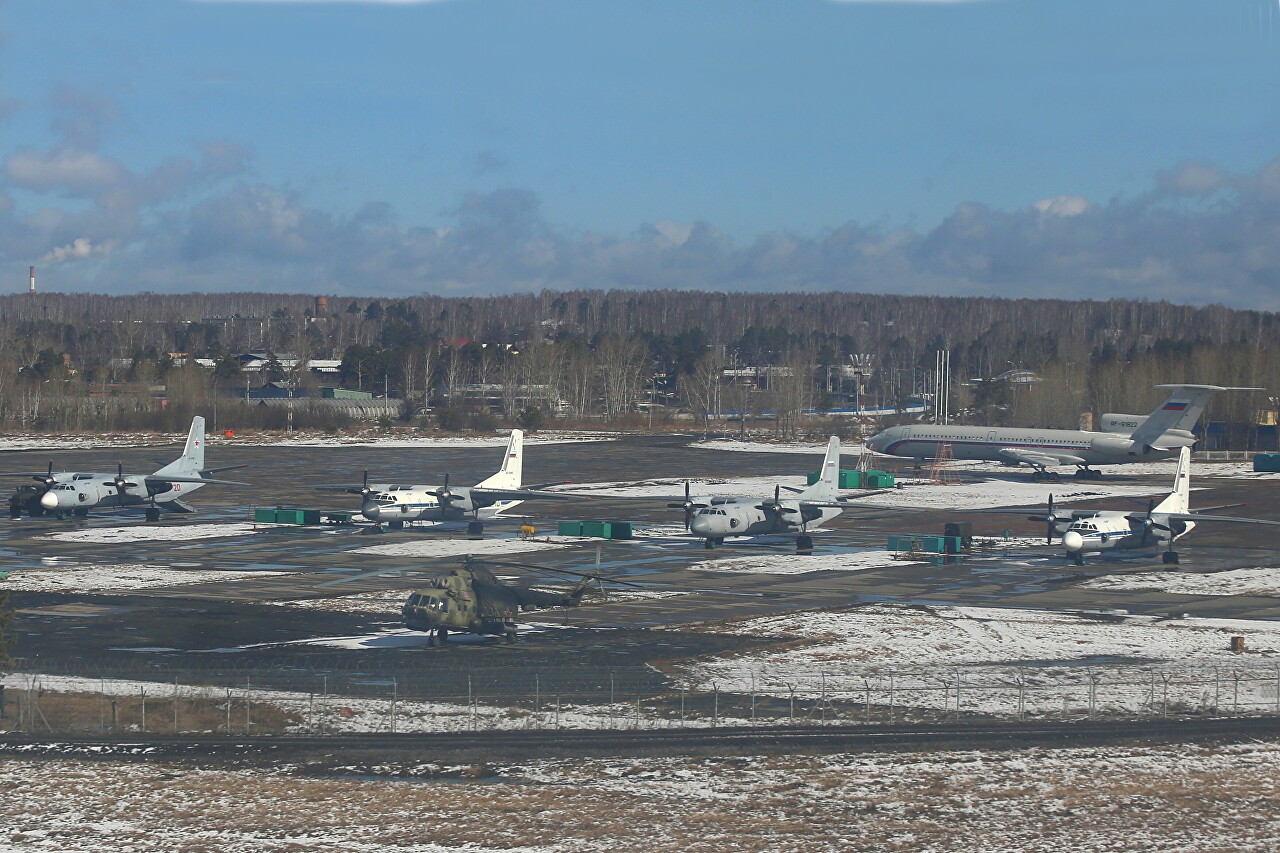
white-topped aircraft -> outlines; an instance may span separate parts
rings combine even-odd
[[[525,500],[534,499],[566,500],[573,496],[560,493],[521,488],[523,435],[520,429],[512,429],[500,471],[474,486],[450,488],[449,475],[445,475],[443,485],[399,484],[393,483],[369,484],[367,470],[363,484],[317,487],[324,491],[342,491],[363,496],[360,513],[370,521],[387,522],[391,528],[401,528],[406,521],[469,521],[468,532],[479,533],[483,530],[482,518],[491,518]]]
[[[149,475],[125,475],[121,464],[115,473],[53,472],[51,461],[48,471],[15,476],[28,476],[42,484],[43,488],[22,487],[10,501],[10,515],[16,519],[24,510],[33,515],[55,514],[60,520],[69,516],[86,517],[90,509],[102,507],[145,507],[146,520],[159,520],[161,511],[191,513],[197,511],[182,500],[192,492],[207,484],[248,485],[244,483],[214,479],[210,475],[219,471],[246,466],[237,465],[205,469],[205,419],[197,415],[192,421],[182,457]]]
[[[1192,446],[1196,440],[1192,430],[1212,395],[1218,391],[1263,389],[1178,384],[1154,386],[1171,391],[1165,402],[1148,415],[1103,414],[1103,431],[936,425],[911,425],[891,427],[868,439],[866,445],[880,454],[916,459],[917,465],[940,455],[944,445],[949,447],[952,459],[993,461],[1009,466],[1027,465],[1033,468],[1032,480],[1059,480],[1059,474],[1046,470],[1052,466],[1077,465],[1075,477],[1097,479],[1103,475],[1092,466],[1143,462],[1175,457],[1182,448]]]
[[[1146,512],[1075,509],[1064,515],[1055,513],[1051,496],[1047,515],[1028,518],[1047,523],[1050,541],[1055,533],[1061,535],[1063,551],[1076,565],[1082,565],[1085,554],[1113,550],[1135,550],[1165,547],[1162,560],[1166,565],[1180,562],[1173,543],[1195,528],[1200,521],[1280,525],[1280,521],[1205,514],[1211,510],[1224,509],[1238,504],[1209,507],[1196,511],[1189,508],[1190,449],[1184,447],[1179,452],[1179,460],[1171,492],[1158,503],[1153,500]],[[986,510],[986,512],[1019,512],[1024,510]]]
[[[838,501],[838,483],[840,459],[840,439],[836,436],[831,436],[816,482],[804,489],[787,488],[794,496],[781,498],[781,487],[776,486],[772,498],[744,497],[690,497],[688,482],[684,502],[667,504],[673,508],[684,508],[689,531],[704,539],[704,546],[709,549],[723,543],[725,538],[771,534],[796,535],[797,552],[805,553],[812,550],[812,541],[808,534],[809,527],[818,525],[837,516],[851,505]]]

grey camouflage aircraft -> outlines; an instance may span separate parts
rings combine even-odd
[[[840,457],[840,442],[838,436],[831,436],[817,481],[805,489],[786,488],[792,497],[782,498],[782,487],[776,485],[772,498],[736,497],[690,497],[688,482],[683,502],[667,504],[672,508],[684,508],[686,527],[696,535],[704,538],[704,548],[712,549],[723,543],[725,538],[771,534],[795,535],[797,552],[803,553],[812,552],[812,540],[808,533],[810,525],[818,525],[837,516],[852,505],[838,500],[838,484]]]
[[[183,500],[190,493],[207,484],[249,485],[241,482],[213,479],[210,474],[243,466],[239,465],[205,469],[205,420],[197,415],[192,422],[182,457],[148,475],[126,475],[121,464],[114,473],[53,472],[51,461],[46,472],[7,474],[1,476],[29,476],[41,485],[20,487],[10,499],[10,517],[19,518],[24,510],[34,516],[52,514],[61,520],[71,516],[85,518],[91,509],[105,507],[144,508],[147,521],[158,521],[161,512],[193,513],[195,509]]]

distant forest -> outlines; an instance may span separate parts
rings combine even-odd
[[[1280,388],[1276,313],[1115,299],[1108,302],[832,293],[736,294],[662,290],[611,290],[468,297],[430,296],[392,299],[250,293],[171,295],[16,294],[0,297],[0,428],[9,429],[180,428],[189,416],[246,384],[232,355],[260,352],[339,360],[342,385],[405,399],[404,419],[422,418],[428,408],[445,427],[466,423],[466,387],[496,386],[502,404],[473,424],[487,426],[494,417],[536,426],[553,416],[636,425],[669,419],[679,407],[699,418],[709,411],[768,412],[781,433],[804,428],[806,411],[847,406],[855,398],[868,405],[900,406],[931,392],[937,350],[949,350],[953,380],[950,408],[960,419],[977,423],[1076,427],[1082,413],[1147,412],[1163,397],[1152,385],[1183,381],[1268,388],[1270,392],[1220,395],[1209,412],[1213,419],[1253,424]],[[224,423],[274,427],[281,413],[236,413],[224,403]],[[991,380],[1014,368],[1035,371],[1042,381],[1020,386]],[[302,372],[270,377],[303,384],[318,381]],[[743,371],[770,367],[776,370],[752,382]],[[214,360],[213,370],[194,365],[195,357]],[[859,377],[845,370],[857,360]]]

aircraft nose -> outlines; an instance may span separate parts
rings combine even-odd
[[[47,492],[39,498],[41,506],[47,509],[55,509],[58,505],[58,496],[52,492]]]
[[[366,518],[372,521],[377,521],[380,517],[380,508],[378,504],[371,502],[367,502],[363,504],[361,512]]]
[[[877,452],[881,452],[884,445],[883,433],[873,436],[865,441],[867,447]]]
[[[1083,545],[1083,537],[1077,531],[1069,530],[1062,536],[1062,542],[1063,546],[1067,552],[1072,553],[1080,551]]]
[[[703,516],[696,516],[691,520],[690,527],[691,532],[697,535],[704,536],[711,533],[711,520]]]

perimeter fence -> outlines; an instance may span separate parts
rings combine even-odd
[[[0,729],[38,733],[107,733],[342,734],[356,732],[413,732],[518,729],[623,729],[756,724],[899,724],[1001,719],[1119,719],[1280,715],[1280,664],[1210,668],[1063,666],[915,670],[885,669],[834,673],[747,669],[719,672],[700,667],[660,672],[654,668],[561,667],[547,672],[516,667],[375,673],[353,669],[256,668],[181,670],[123,667],[94,674],[48,666],[10,673],[3,678],[3,712]]]

